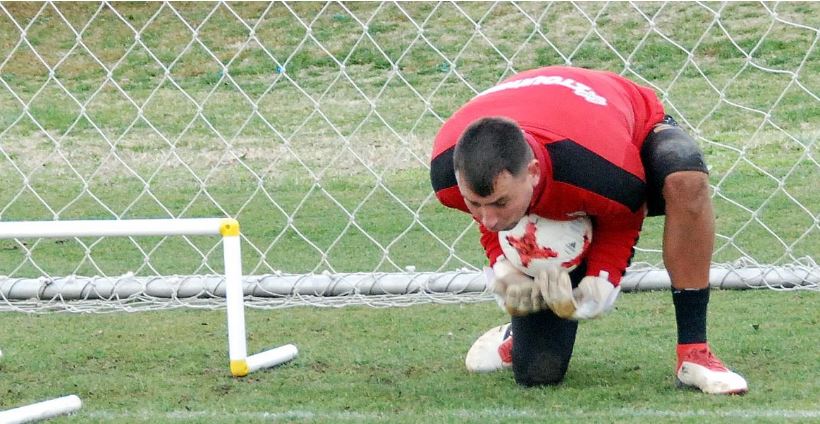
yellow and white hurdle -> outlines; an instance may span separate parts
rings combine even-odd
[[[232,375],[239,377],[260,369],[272,367],[294,359],[298,353],[296,346],[289,344],[248,356],[244,311],[244,294],[242,284],[242,274],[239,221],[229,218],[190,218],[186,219],[152,219],[96,220],[35,221],[0,222],[0,239],[43,238],[87,237],[160,236],[171,236],[222,235],[225,272],[227,321],[228,333],[230,369]]]

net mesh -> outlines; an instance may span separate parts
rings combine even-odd
[[[0,217],[3,221],[234,216],[242,223],[243,267],[248,283],[285,275],[306,281],[329,274],[331,283],[362,273],[376,279],[457,273],[473,281],[485,260],[477,241],[477,230],[468,216],[441,208],[430,190],[428,161],[434,132],[453,111],[477,93],[520,71],[544,65],[563,64],[609,70],[654,88],[670,113],[698,140],[707,155],[718,221],[715,269],[747,286],[817,288],[818,217],[817,162],[820,12],[818,3],[560,2],[471,2],[75,3],[0,3]],[[63,303],[60,293],[33,300],[12,300],[11,288],[36,282],[56,287],[63,277],[114,280],[132,275],[173,283],[222,273],[219,240],[193,237],[89,238],[0,240],[0,292],[6,307],[35,309]],[[639,283],[661,271],[660,221],[648,220],[632,268]],[[321,302],[383,302],[356,287],[337,299],[322,292],[308,299],[292,288],[276,305]],[[202,288],[201,295],[155,302],[150,295],[120,304],[209,304],[210,289]],[[438,295],[444,301],[488,297],[461,288]],[[402,305],[411,297],[391,296],[382,303]],[[421,288],[420,302],[436,289]]]

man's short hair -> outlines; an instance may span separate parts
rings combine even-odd
[[[519,126],[511,120],[501,117],[487,117],[478,120],[469,125],[459,139],[455,147],[453,159],[455,172],[459,173],[462,182],[468,184],[468,188],[479,196],[485,197],[492,194],[494,181],[499,174],[506,170],[515,176],[524,170],[533,157],[532,151],[528,145]]]

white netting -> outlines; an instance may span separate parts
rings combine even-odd
[[[243,224],[243,264],[248,284],[271,276],[298,275],[299,281],[327,271],[332,284],[362,273],[377,281],[402,275],[414,282],[428,273],[459,273],[475,277],[484,259],[470,218],[437,205],[427,175],[432,138],[443,121],[474,94],[521,70],[555,63],[612,70],[657,90],[671,114],[700,141],[710,166],[718,221],[714,279],[733,274],[739,286],[818,287],[818,160],[820,4],[814,3],[562,2],[376,3],[43,3],[0,3],[0,215],[2,221],[234,216]],[[52,285],[62,277],[117,280],[116,276],[204,276],[221,274],[221,251],[214,239],[158,238],[0,240],[0,298],[7,307],[48,308],[54,296],[38,301],[12,301],[10,289],[32,279]],[[663,278],[659,250],[661,221],[649,220],[634,263],[635,281]],[[381,302],[355,286],[344,297],[316,296],[320,302]],[[284,294],[274,305],[314,301]],[[162,304],[150,294],[128,304]],[[464,300],[482,295],[460,288]],[[421,302],[436,289],[421,287]],[[384,304],[415,301],[391,297]]]

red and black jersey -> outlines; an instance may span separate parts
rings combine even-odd
[[[587,255],[587,275],[598,275],[601,270],[608,271],[613,284],[618,284],[630,260],[645,215],[646,181],[640,155],[641,146],[652,127],[664,118],[663,107],[652,90],[634,83],[614,73],[559,66],[552,66],[520,73],[481,93],[459,109],[445,122],[435,139],[431,163],[431,180],[438,199],[446,206],[469,213],[457,186],[452,157],[455,144],[467,126],[478,119],[493,116],[505,117],[518,123],[541,166],[541,179],[535,189],[528,212],[551,219],[566,220],[582,215],[589,215],[594,223],[593,240]],[[480,224],[481,240],[491,264],[502,254],[497,235]]]

